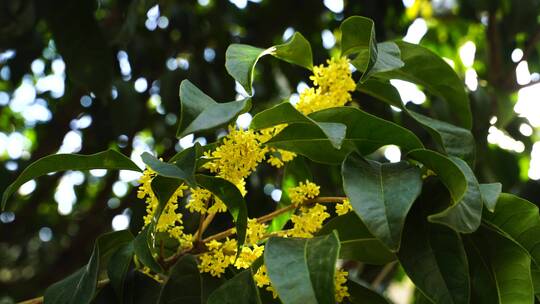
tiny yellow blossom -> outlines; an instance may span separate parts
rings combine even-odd
[[[242,247],[242,250],[235,263],[234,266],[238,268],[242,268],[246,269],[250,267],[254,261],[262,255],[264,251],[264,246],[253,245],[253,249],[247,246]],[[234,256],[233,259],[235,258]]]
[[[336,213],[339,215],[343,215],[353,210],[352,206],[350,203],[349,199],[344,199],[342,203],[340,203],[336,204]]]
[[[312,199],[319,195],[320,191],[320,186],[316,185],[316,184],[306,180],[306,182],[300,182],[298,186],[290,188],[288,192],[289,197],[292,203],[296,205],[302,204],[304,200]]]
[[[342,302],[344,298],[349,297],[350,295],[348,291],[348,287],[345,285],[347,281],[348,272],[340,269],[336,269],[335,276],[335,296],[336,302],[340,303]]]
[[[291,220],[295,226],[290,230],[289,234],[294,237],[299,237],[308,238],[313,237],[313,234],[322,228],[322,225],[325,220],[331,216],[326,210],[326,206],[320,204],[316,204],[312,207],[308,208],[301,208],[301,213],[297,215],[296,214],[291,216]]]
[[[299,101],[296,105],[296,108],[303,113],[307,114],[328,108],[342,106],[352,99],[350,92],[355,91],[356,85],[352,77],[352,73],[349,66],[349,60],[345,57],[335,58],[327,60],[327,66],[322,65],[314,67],[313,74],[310,78],[316,88],[309,88],[303,91],[300,95]]]
[[[257,219],[248,219],[248,222],[246,236],[246,245],[254,245],[261,240],[266,233],[268,226],[267,224],[261,223],[258,222]]]
[[[205,152],[205,156],[211,160],[203,166],[212,172],[236,185],[244,196],[246,194],[244,178],[250,175],[264,158],[267,151],[266,148],[262,147],[258,139],[258,135],[252,130],[240,130],[230,126],[229,133],[224,139],[221,145],[211,152]]]
[[[278,295],[276,291],[271,284],[270,279],[267,273],[267,269],[265,265],[262,265],[253,276],[253,278],[259,288],[262,288],[266,286],[266,290],[272,293],[272,295],[274,299],[278,297]]]

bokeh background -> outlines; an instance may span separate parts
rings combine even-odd
[[[468,90],[474,117],[474,135],[477,143],[476,172],[481,182],[502,181],[504,191],[515,193],[540,205],[540,0],[534,0],[294,0],[185,0],[181,1],[121,0],[2,0],[0,4],[0,192],[27,166],[43,156],[56,153],[94,153],[113,147],[128,155],[142,167],[139,155],[147,150],[167,158],[196,142],[203,144],[213,141],[222,131],[177,139],[175,134],[179,113],[178,87],[182,79],[189,79],[217,101],[231,101],[243,93],[224,69],[225,51],[230,43],[243,43],[264,47],[281,43],[298,30],[312,43],[315,63],[320,65],[330,56],[338,54],[340,22],[350,15],[363,15],[375,20],[377,41],[400,39],[426,46],[444,58],[462,78]],[[106,231],[130,228],[135,234],[140,228],[144,204],[136,198],[137,173],[93,170],[52,174],[24,184],[10,200],[7,210],[0,213],[0,303],[10,303],[40,295],[47,286],[64,277],[87,261],[96,236]],[[265,57],[257,67],[253,113],[287,98],[295,99],[310,83],[307,71]],[[255,216],[273,208],[280,195],[279,172],[263,165],[250,179],[249,214]],[[436,99],[413,84],[393,80],[404,102],[411,102],[421,113],[436,110]],[[405,124],[406,120],[400,113],[356,92],[354,99],[366,111]],[[316,178],[326,193],[335,194],[339,186],[338,169],[314,165]],[[411,289],[390,285],[390,296],[405,304]],[[380,157],[394,162],[400,158],[399,147],[389,146],[378,152]],[[240,127],[248,126],[251,115],[246,113],[237,120]],[[419,136],[429,138],[418,129]]]

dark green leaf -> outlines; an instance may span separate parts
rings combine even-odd
[[[152,235],[154,232],[151,228],[155,225],[148,225],[137,235],[133,243],[134,245],[134,250],[136,257],[143,265],[147,267],[151,270],[156,273],[162,273],[163,269],[161,265],[156,261],[156,257],[153,253],[153,239]]]
[[[399,47],[394,42],[388,41],[386,42],[378,43],[377,46],[378,50],[378,54],[377,59],[373,67],[369,72],[368,75],[372,75],[380,72],[384,72],[389,71],[403,67],[404,63],[401,59],[401,53]]]
[[[327,137],[334,148],[339,149],[346,134],[346,126],[341,123],[319,123],[301,113],[289,102],[283,102],[271,108],[258,113],[254,116],[250,126],[250,128],[256,130],[283,124],[292,124],[296,123],[316,125]]]
[[[126,283],[124,301],[125,302],[121,304],[140,304],[157,303],[160,291],[161,285],[149,276],[139,271],[134,269],[128,273],[126,279]]]
[[[236,225],[238,248],[240,249],[244,243],[246,234],[247,224],[247,205],[242,195],[236,186],[228,181],[221,178],[198,174],[196,177],[197,183],[203,188],[207,189],[225,203],[229,212],[232,216]]]
[[[502,193],[497,202],[494,213],[484,212],[483,217],[483,221],[491,228],[505,237],[512,240],[526,249],[537,266],[540,265],[540,236],[540,219],[538,207],[531,202],[510,194]]]
[[[418,84],[442,98],[447,102],[450,114],[453,116],[456,123],[463,128],[470,129],[472,125],[472,116],[469,104],[469,100],[462,81],[448,64],[438,55],[419,45],[399,41],[397,44],[401,51],[401,58],[405,64],[402,68],[377,74],[377,76],[386,79],[400,79]]]
[[[307,180],[313,180],[312,174],[305,158],[301,156],[296,156],[293,160],[286,163],[284,167],[283,178],[281,184],[282,195],[279,202],[275,208],[278,209],[285,207],[291,204],[288,192],[290,188],[298,186],[299,182],[304,182]],[[268,227],[270,232],[281,230],[289,220],[293,212],[291,211],[274,218]]]
[[[335,217],[323,226],[317,235],[323,235],[328,234],[335,230],[339,236],[341,245],[339,258],[347,260],[354,260],[375,265],[383,265],[393,261],[397,258],[382,242],[372,235],[364,224],[354,212],[351,212],[346,215]]]
[[[363,84],[359,84],[357,88],[358,90],[374,97],[389,104],[400,108],[430,133],[438,146],[447,154],[465,159],[468,163],[472,164],[474,160],[475,146],[475,142],[472,133],[467,129],[463,128],[413,112],[402,105],[401,97],[395,87],[387,81],[371,79]]]
[[[483,204],[481,195],[479,185],[474,174],[467,164],[461,159],[454,157],[446,157],[436,152],[428,150],[416,150],[409,153],[408,157],[419,161],[436,173],[448,189],[452,198],[453,203],[447,208],[440,212],[433,214],[428,217],[431,222],[446,225],[459,232],[464,233],[470,233],[475,231],[480,225]]]
[[[198,304],[202,303],[202,281],[195,256],[190,255],[185,255],[177,261],[169,271],[167,280],[162,287],[159,298],[157,303],[162,304]]]
[[[232,44],[227,48],[226,55],[226,61],[225,66],[228,72],[237,82],[241,84],[248,94],[252,96],[252,87],[254,70],[255,66],[260,58],[266,55],[271,55],[282,60],[310,69],[312,68],[312,53],[310,43],[299,33],[295,33],[291,39],[287,43],[271,47],[267,49],[257,48],[249,45],[239,44]]]
[[[350,295],[347,300],[345,300],[346,303],[357,304],[362,304],[366,303],[373,304],[391,304],[386,298],[369,287],[363,286],[351,280],[347,282],[348,291]]]
[[[366,79],[370,71],[377,61],[378,53],[375,36],[374,21],[368,18],[359,16],[352,16],[343,21],[340,28],[342,34],[341,43],[341,51],[343,56],[358,54],[353,60],[352,63],[358,70],[364,72],[361,78],[361,82]]]
[[[480,189],[483,201],[485,206],[490,212],[494,212],[498,198],[501,193],[502,188],[502,184],[500,183],[491,183],[487,184],[480,184]]]
[[[479,232],[473,235],[468,243],[468,251],[469,255],[476,255],[475,259],[479,259],[482,263],[476,264],[470,263],[472,276],[472,302],[480,304],[497,303],[503,304],[534,303],[534,290],[531,275],[531,260],[526,251],[518,245],[496,233],[483,228]],[[496,290],[498,301],[493,302],[494,298],[491,294],[495,293]],[[489,290],[484,288],[491,288],[496,285],[496,288]]]
[[[133,241],[128,243],[124,244],[116,250],[116,251],[111,257],[107,267],[107,271],[108,277],[116,295],[119,301],[123,303],[124,289],[126,276],[130,265],[133,259],[134,254],[134,250]]]
[[[374,161],[366,160],[352,152],[345,160],[342,166],[343,188],[353,208],[371,232],[389,248],[395,252],[399,249],[403,227],[407,215],[413,203],[420,194],[422,187],[421,173],[418,167],[412,166],[406,162],[392,163],[381,163]]]
[[[28,181],[46,174],[59,171],[72,170],[107,169],[131,170],[141,172],[140,168],[127,157],[115,150],[109,149],[109,150],[90,155],[70,154],[56,154],[47,156],[40,159],[26,167],[16,180],[5,189],[2,198],[2,209],[6,207],[7,200],[12,193],[23,184]]]
[[[339,251],[339,240],[336,233],[309,239],[285,238],[270,238],[267,242],[264,255],[265,263],[272,284],[283,303],[306,303],[335,304],[334,281],[335,266]]]
[[[239,273],[226,282],[212,293],[208,299],[208,304],[262,304],[259,294],[258,289],[253,279],[253,274],[250,268]]]
[[[184,80],[180,85],[181,117],[177,133],[177,137],[183,137],[189,134],[214,128],[226,124],[240,114],[246,111],[251,107],[251,103],[250,99],[245,99],[223,103],[219,103],[215,101],[200,90],[188,80]]]
[[[101,269],[107,265],[112,254],[121,246],[132,241],[133,237],[129,231],[124,230],[101,235],[96,241],[93,252],[87,265],[65,279],[52,285],[45,291],[44,300],[44,304],[81,304],[90,303],[94,297],[96,291],[99,273]]]
[[[196,182],[195,183],[193,172],[185,172],[179,167],[177,165],[164,162],[158,159],[154,156],[147,152],[144,152],[141,156],[143,162],[160,176],[166,177],[183,180],[184,181],[191,186],[194,187]],[[193,164],[195,163],[195,159],[193,159]]]
[[[442,304],[464,304],[469,303],[469,293],[470,289],[468,265],[467,259],[461,239],[456,232],[444,226],[431,224],[425,221],[425,215],[418,208],[412,211],[407,220],[403,234],[402,244],[398,254],[398,258],[406,273],[413,282],[433,303]]]

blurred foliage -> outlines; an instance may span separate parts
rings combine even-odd
[[[520,48],[531,72],[540,71],[540,0],[445,0],[431,1],[369,0],[345,1],[343,11],[336,13],[328,9],[322,1],[260,0],[250,2],[218,0],[179,1],[121,0],[90,1],[6,0],[0,2],[0,189],[4,190],[27,165],[45,155],[56,153],[65,144],[66,133],[82,137],[81,145],[70,151],[88,154],[114,147],[126,155],[139,154],[145,149],[154,150],[167,159],[181,149],[175,136],[180,109],[178,90],[180,82],[187,78],[217,101],[230,101],[236,98],[235,84],[225,71],[225,50],[229,44],[237,42],[258,46],[282,44],[288,27],[300,32],[312,43],[315,64],[320,64],[334,50],[323,47],[322,31],[335,29],[344,18],[353,15],[367,16],[375,20],[377,40],[382,41],[404,37],[414,20],[425,20],[428,30],[420,43],[452,62],[456,71],[464,78],[468,68],[460,59],[460,48],[469,40],[476,45],[476,57],[472,66],[478,75],[478,88],[470,93],[474,122],[473,132],[477,145],[475,170],[480,182],[502,181],[505,191],[514,193],[540,205],[540,182],[528,179],[530,156],[534,142],[540,140],[538,131],[527,137],[519,129],[527,120],[516,115],[514,109],[520,89],[528,84],[518,85],[515,71],[518,64],[510,59],[515,48]],[[44,288],[85,264],[97,235],[111,230],[111,220],[118,214],[131,215],[130,229],[135,233],[140,230],[144,204],[136,199],[135,181],[127,182],[111,171],[102,177],[85,172],[72,186],[77,199],[72,211],[62,216],[57,209],[59,195],[68,195],[57,190],[64,174],[54,174],[40,178],[30,193],[14,195],[7,210],[0,215],[0,304],[43,293]],[[254,111],[270,107],[295,92],[299,83],[308,79],[307,71],[263,57],[256,71]],[[265,167],[252,175],[249,186],[250,200],[262,202],[248,207],[252,217],[272,210],[276,205],[263,190],[265,184],[275,184],[276,173]],[[524,145],[523,152],[509,151],[487,141],[489,129],[492,124]],[[362,109],[387,119],[401,121],[410,119],[357,92]],[[322,167],[314,172],[315,179],[322,189],[339,189],[340,179],[338,169],[329,171]],[[415,106],[416,112],[436,111],[440,103],[436,97],[427,95],[426,106]],[[51,116],[33,120],[27,109],[35,104],[47,109]],[[44,79],[55,74],[60,81],[60,89],[51,91]],[[429,136],[424,130],[411,128],[423,139]],[[217,134],[207,133],[208,141],[213,141]],[[17,100],[28,101],[22,107]]]

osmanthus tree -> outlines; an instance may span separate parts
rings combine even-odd
[[[372,20],[362,17],[350,17],[341,24],[341,53],[319,66],[313,66],[310,43],[298,32],[287,43],[264,49],[238,44],[231,45],[226,52],[226,69],[251,97],[254,92],[252,86],[256,61],[268,55],[312,71],[312,86],[302,92],[296,103],[285,101],[255,114],[248,129],[234,127],[235,118],[251,109],[251,98],[218,103],[186,79],[180,85],[181,115],[177,137],[228,126],[228,133],[213,143],[187,148],[167,161],[146,153],[141,156],[147,166],[140,180],[138,196],[147,205],[143,229],[135,237],[128,231],[111,232],[98,238],[87,264],[63,280],[47,288],[43,298],[33,299],[31,303],[292,303],[390,303],[380,292],[351,272],[349,260],[392,268],[397,262],[418,289],[418,303],[534,303],[540,253],[540,217],[536,205],[510,194],[501,193],[501,184],[481,184],[473,173],[475,146],[470,130],[472,122],[468,99],[461,80],[442,59],[423,47],[399,41],[377,43]],[[92,155],[58,154],[45,157],[28,166],[3,195],[2,206],[6,206],[9,196],[24,182],[49,173],[64,170],[113,169],[141,171],[130,159],[112,149]],[[248,206],[261,202],[247,201],[246,180],[263,162],[277,168],[283,196],[273,211],[257,218],[248,218]],[[368,94],[402,112],[431,136],[430,142],[423,142],[411,131],[395,123],[367,113],[350,95],[355,90]],[[401,79],[418,84],[440,101],[431,118],[404,107],[389,79]],[[329,168],[341,167],[342,188],[330,196],[323,196],[310,170],[315,166]],[[401,147],[402,161],[393,163],[381,162],[374,151],[391,144]],[[215,218],[220,213],[230,213],[230,225],[217,234],[209,234]]]

